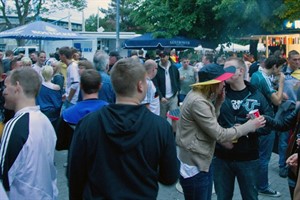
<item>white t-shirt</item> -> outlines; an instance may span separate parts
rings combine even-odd
[[[157,115],[160,115],[160,106],[159,95],[156,94],[156,88],[153,83],[152,80],[147,77],[147,80],[146,78],[148,88],[147,91],[145,98],[141,103],[148,103],[150,111]]]
[[[38,66],[37,64],[33,64],[32,67],[40,76],[42,79],[43,82],[44,80],[44,79],[42,75],[42,67]]]
[[[76,91],[73,97],[70,102],[75,105],[78,99],[79,93],[79,88],[80,78],[78,68],[78,64],[75,62],[73,62],[69,64],[67,68],[67,76],[66,93],[68,98],[71,88],[75,90],[77,90]]]
[[[170,73],[169,75],[170,62],[166,68],[162,68],[165,70],[165,79],[166,89],[166,93],[165,97],[167,98],[171,98],[173,95],[172,87],[171,82]]]

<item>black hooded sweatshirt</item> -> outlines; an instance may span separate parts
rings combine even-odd
[[[177,181],[179,174],[179,163],[176,154],[176,150],[174,138],[171,127],[166,120],[150,112],[145,105],[130,105],[112,104],[88,115],[78,124],[74,134],[69,153],[69,193],[70,199],[156,199],[158,191],[158,181],[167,185],[173,184]]]

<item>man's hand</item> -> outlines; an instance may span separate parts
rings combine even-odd
[[[163,97],[162,99],[161,97],[161,103],[167,103],[169,101],[167,99]]]

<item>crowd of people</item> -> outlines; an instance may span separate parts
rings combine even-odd
[[[298,167],[297,140],[290,140],[300,128],[298,115],[300,96],[300,54],[294,50],[290,51],[287,60],[279,55],[261,56],[256,62],[253,56],[235,57],[215,56],[210,53],[203,55],[201,61],[193,64],[188,57],[178,57],[175,51],[159,50],[154,58],[146,57],[143,50],[133,50],[129,58],[121,58],[119,52],[96,51],[92,61],[82,57],[79,51],[71,47],[61,47],[48,57],[44,51],[32,52],[29,57],[14,57],[13,52],[8,50],[3,59],[0,51],[0,118],[1,122],[0,165],[0,197],[4,199],[57,199],[58,193],[54,155],[55,150],[68,150],[68,159],[65,164],[70,199],[156,199],[158,192],[158,182],[169,185],[179,182],[186,200],[211,199],[213,184],[218,200],[227,200],[233,198],[235,179],[237,179],[242,199],[258,199],[258,195],[281,197],[280,191],[276,191],[269,186],[268,168],[276,134],[279,139],[278,151],[279,155],[279,175],[288,179],[291,197],[296,199],[300,192],[297,173],[294,169]],[[254,111],[259,112],[256,118],[248,114]],[[178,111],[176,117],[170,117],[174,111]],[[287,151],[291,145],[293,150]]]

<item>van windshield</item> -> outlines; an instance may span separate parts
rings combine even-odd
[[[20,54],[20,53],[25,54],[25,48],[16,48],[14,51],[14,55],[16,56]]]

